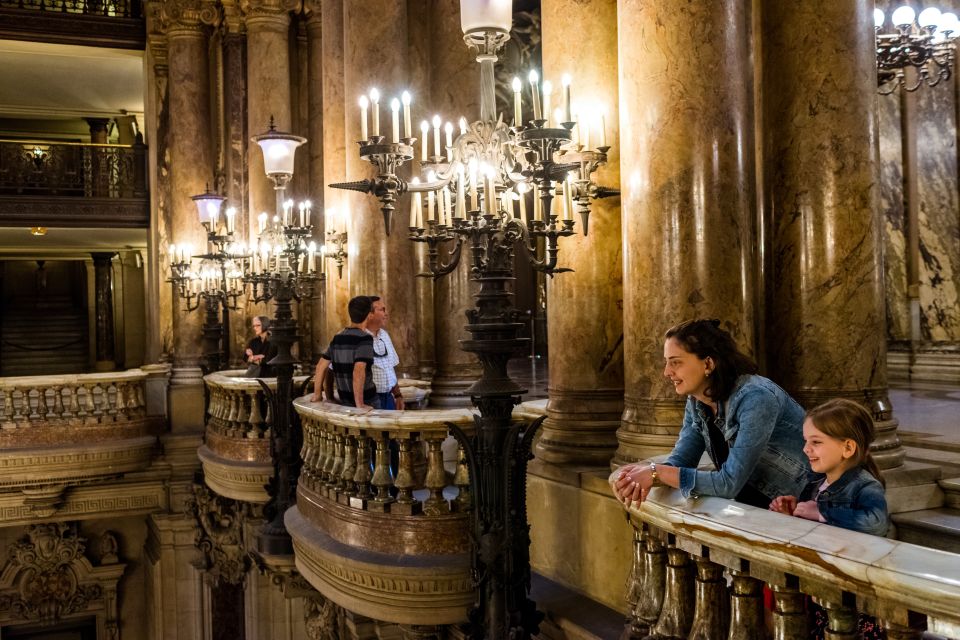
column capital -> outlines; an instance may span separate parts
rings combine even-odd
[[[217,4],[211,0],[163,0],[160,4],[160,27],[166,34],[168,38],[187,35],[201,34],[206,26],[216,26],[220,23],[221,12]]]
[[[303,4],[303,11],[307,18],[308,24],[315,23],[319,23],[322,19],[322,0],[302,0]]]
[[[240,8],[243,12],[248,29],[255,25],[262,28],[273,28],[286,30],[289,25],[291,12],[299,12],[303,6],[301,0],[240,0]]]
[[[240,0],[221,0],[222,12],[222,25],[226,33],[233,35],[242,34],[245,30],[245,25],[243,19],[243,11],[240,5]]]

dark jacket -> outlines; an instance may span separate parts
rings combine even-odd
[[[880,536],[886,535],[889,527],[889,517],[883,485],[868,471],[861,466],[846,470],[842,476],[818,495],[816,501],[820,513],[827,524],[847,529]],[[799,502],[812,499],[825,478],[824,474],[810,474],[811,479],[798,498]]]

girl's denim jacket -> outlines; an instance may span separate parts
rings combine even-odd
[[[730,397],[723,404],[723,422],[720,428],[729,447],[729,456],[717,471],[698,470],[697,466],[705,450],[713,460],[707,423],[712,413],[708,407],[691,396],[687,400],[682,428],[673,451],[664,463],[679,468],[680,490],[684,497],[703,495],[735,498],[746,483],[772,499],[781,495],[796,495],[803,489],[810,471],[808,460],[803,452],[804,442],[802,431],[805,412],[786,392],[770,380],[759,375],[744,375],[739,378]]]
[[[827,524],[864,533],[882,536],[886,535],[889,525],[889,518],[883,485],[868,471],[862,467],[854,467],[844,472],[841,477],[817,495],[817,491],[824,479],[825,475],[811,473],[809,477],[810,481],[798,497],[799,501],[811,500],[815,494],[818,509],[823,519]]]

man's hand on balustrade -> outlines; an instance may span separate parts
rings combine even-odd
[[[797,499],[793,496],[786,495],[775,498],[769,505],[769,510],[792,516],[797,506]]]
[[[651,470],[648,463],[626,464],[621,470],[619,478],[615,485],[618,496],[627,507],[633,502],[643,503],[653,485]]]

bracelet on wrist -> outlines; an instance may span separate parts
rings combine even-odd
[[[661,484],[659,479],[657,470],[656,463],[652,462],[650,464],[651,486],[660,486]]]

